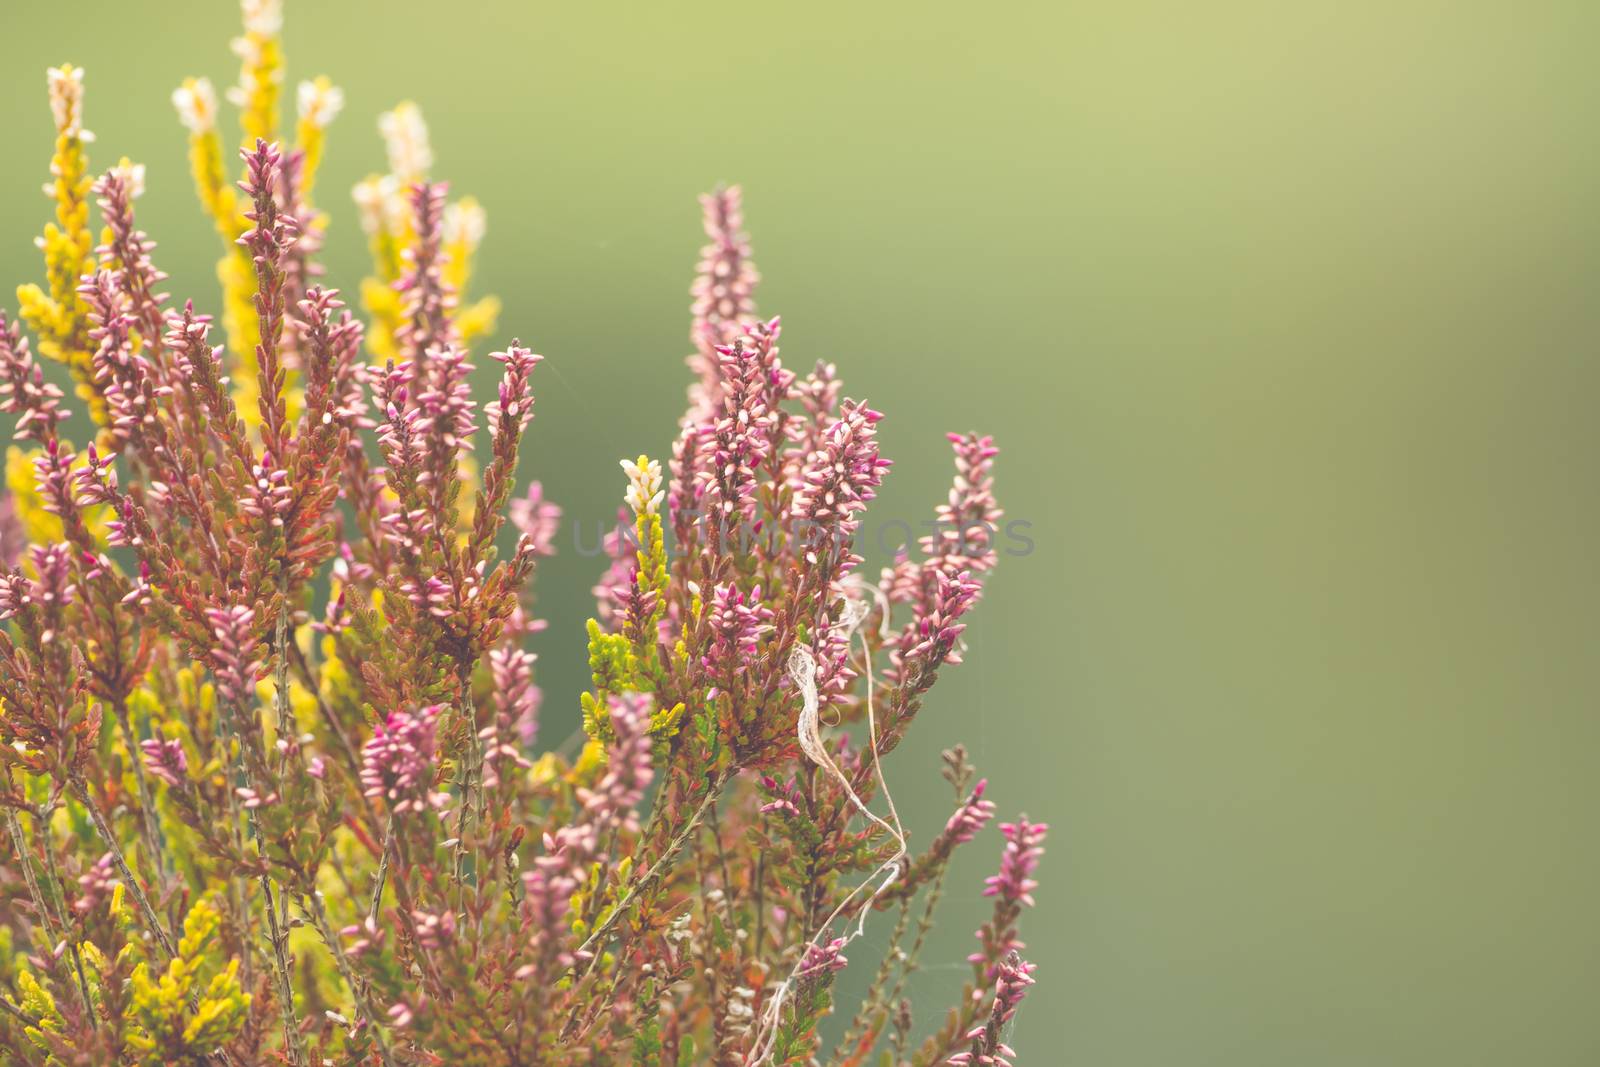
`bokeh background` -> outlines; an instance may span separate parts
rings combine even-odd
[[[1028,939],[1041,971],[1012,1039],[1023,1063],[1148,1067],[1600,1064],[1597,820],[1597,434],[1600,238],[1599,6],[1582,2],[1141,2],[542,4],[488,0],[289,3],[290,80],[328,72],[348,93],[318,188],[337,216],[327,255],[333,281],[353,290],[366,258],[344,190],[383,160],[374,117],[407,96],[430,118],[440,174],[490,208],[481,286],[505,298],[502,327],[546,353],[528,471],[590,531],[621,496],[618,457],[667,450],[686,380],[687,283],[700,239],[695,195],[723,178],[744,183],[766,311],[783,313],[789,364],[837,360],[850,392],[887,411],[882,441],[897,463],[874,514],[914,522],[928,515],[949,481],[945,429],[993,431],[1005,449],[997,479],[1011,517],[1030,522],[1035,552],[1004,561],[971,625],[968,664],[947,673],[889,774],[916,836],[925,841],[948,813],[937,751],[964,739],[1001,804],[1054,826]],[[214,308],[215,236],[194,207],[169,91],[188,73],[232,82],[233,4],[0,4],[5,163],[0,174],[0,299],[34,276],[50,135],[43,67],[67,60],[86,66],[97,164],[128,154],[149,166],[141,216],[178,291]],[[540,578],[550,629],[540,648],[550,741],[575,724],[584,620],[597,563],[566,551]],[[991,832],[961,858],[914,998],[929,1024],[955,995],[999,839]]]

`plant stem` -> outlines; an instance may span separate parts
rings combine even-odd
[[[599,963],[600,955],[598,947],[620,921],[637,896],[652,886],[670,867],[677,854],[694,833],[707,812],[720,796],[722,789],[732,777],[732,771],[724,771],[712,780],[705,796],[685,825],[671,841],[659,859],[641,876],[635,880],[619,903],[582,944],[576,954],[580,957],[592,951],[588,964],[581,973],[576,975],[573,983],[574,987],[590,974]]]
[[[301,1046],[298,1025],[293,1004],[293,988],[286,951],[286,933],[280,928],[270,876],[263,871],[259,879],[263,892],[273,953],[274,972],[279,989],[279,996],[283,1003],[283,1025],[286,1049],[291,1063],[299,1067],[305,1063],[305,1052]],[[257,833],[258,849],[260,839]]]
[[[7,807],[5,813],[7,825],[19,863],[23,870],[26,883],[37,914],[45,929],[47,936],[53,937],[51,913],[47,908],[33,868],[33,862],[21,826],[14,809]]]
[[[378,870],[376,874],[373,895],[368,914],[369,921],[376,922],[381,906],[381,900],[385,887],[391,856],[395,848],[395,829],[394,818],[391,814],[386,826],[383,848]]]
[[[44,855],[52,889],[52,901],[57,909],[58,919],[68,940],[68,947],[76,975],[80,995],[87,1015],[93,1027],[97,1025],[94,1015],[93,1004],[82,962],[81,952],[77,943],[71,939],[71,925],[68,920],[64,894],[64,885],[50,837],[47,811],[35,816],[35,825],[39,841],[40,850]]]
[[[72,791],[87,810],[93,823],[104,842],[147,924],[160,942],[169,959],[176,958],[178,954],[175,942],[162,923],[147,896],[143,887],[130,868],[120,845],[110,827],[89,794],[86,784],[80,775],[75,775],[70,783]]]
[[[891,935],[888,948],[873,979],[868,992],[838,1047],[840,1056],[850,1055],[853,1048],[870,1035],[876,1041],[877,1018],[887,1005],[889,998],[885,996],[885,989],[896,962],[902,958],[899,945],[909,927],[911,900],[906,900],[901,903],[895,926]]]
[[[902,967],[891,992],[885,999],[885,1004],[891,1009],[902,993],[909,978],[918,968],[920,955],[929,933],[934,925],[934,915],[941,898],[948,865],[940,867],[928,890],[912,946],[905,955]],[[904,1058],[905,1045],[909,1037],[910,1030],[896,1030],[893,1040],[893,1058],[898,1063]]]
[[[29,1014],[6,997],[0,995],[0,1008],[27,1027],[39,1027],[40,1020]]]
[[[275,638],[277,657],[274,666],[274,682],[275,688],[274,709],[279,741],[292,745],[297,744],[298,732],[288,686],[288,618],[287,591],[284,581],[280,579],[279,590],[279,608],[276,621]],[[280,753],[279,774],[284,773],[289,757],[287,747]]]
[[[150,853],[150,860],[159,881],[164,880],[166,873],[166,862],[159,828],[156,822],[154,796],[149,784],[139,746],[139,740],[132,727],[131,719],[125,700],[119,697],[113,701],[113,711],[124,736],[134,774],[140,806],[141,826],[146,851]]]
[[[368,1001],[364,985],[356,977],[341,944],[328,919],[319,891],[314,890],[305,897],[310,907],[305,909],[334,958],[343,979],[350,990],[357,1010],[371,1030],[379,1046],[381,1061],[388,1067],[392,1062],[392,1050],[387,1037]]]

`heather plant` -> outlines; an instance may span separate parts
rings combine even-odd
[[[494,353],[500,384],[481,410],[469,387],[469,344],[496,331],[497,301],[467,298],[485,213],[438,182],[421,112],[404,103],[381,119],[389,169],[355,189],[375,268],[359,289],[363,320],[324,281],[318,254],[329,221],[313,199],[326,130],[343,98],[325,78],[300,84],[295,128],[281,129],[281,12],[274,0],[245,0],[237,105],[242,148],[226,146],[214,88],[193,78],[175,92],[200,204],[222,240],[213,301],[173,301],[135,214],[144,171],[131,161],[90,169],[83,71],[66,65],[47,74],[55,128],[42,282],[20,287],[16,314],[0,317],[0,405],[16,426],[0,513],[0,789],[5,865],[0,880],[0,1054],[14,1064],[837,1064],[1008,1064],[1007,1028],[1032,979],[1019,935],[1046,829],[1023,818],[1000,827],[1002,849],[963,995],[945,1017],[905,998],[954,854],[984,833],[996,809],[959,746],[945,753],[952,809],[942,833],[919,847],[908,838],[884,775],[940,671],[961,663],[963,627],[996,560],[991,438],[953,433],[955,481],[929,535],[869,581],[855,538],[890,463],[878,453],[878,411],[845,395],[832,363],[797,373],[779,357],[780,320],[756,314],[756,276],[736,186],[703,197],[706,244],[694,276],[688,406],[666,464],[643,455],[620,463],[620,509],[587,638],[592,686],[580,696],[584,744],[570,756],[540,750],[533,580],[555,551],[560,512],[536,483],[514,490],[541,357],[514,339]],[[33,353],[64,366],[90,439],[72,444],[65,394]],[[871,975],[858,1002],[838,1003],[836,978],[848,966]]]

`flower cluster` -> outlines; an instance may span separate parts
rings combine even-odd
[[[893,802],[894,752],[942,670],[961,663],[964,633],[996,557],[992,439],[954,434],[954,481],[931,534],[872,581],[861,573],[860,524],[890,469],[877,433],[883,414],[848,394],[831,362],[799,374],[783,363],[780,319],[757,314],[757,270],[737,186],[703,197],[706,243],[692,285],[690,398],[666,460],[623,459],[618,512],[588,625],[582,737],[542,748],[535,577],[555,553],[561,509],[525,478],[542,357],[514,338],[481,362],[499,381],[483,404],[470,387],[474,345],[494,330],[499,303],[467,296],[487,216],[432,175],[437,161],[419,108],[403,102],[380,120],[387,166],[354,190],[374,264],[353,310],[325,279],[318,169],[344,94],[325,77],[286,90],[282,0],[243,0],[234,141],[211,83],[191,78],[173,94],[201,207],[221,240],[217,295],[175,302],[136,212],[146,171],[130,161],[91,171],[84,71],[55,67],[46,81],[55,130],[42,282],[19,289],[17,313],[0,313],[0,402],[16,440],[0,509],[0,1058],[22,1064],[539,1065],[774,1065],[829,1061],[821,1020],[843,1007],[851,1019],[831,1063],[1008,1064],[1012,1021],[1034,968],[1021,959],[1020,918],[1033,902],[1045,828],[1024,818],[1001,826],[1005,844],[968,985],[947,1020],[913,1045],[924,1018],[903,999],[953,855],[988,832],[996,806],[959,747],[945,756],[953,791],[944,830],[915,850]],[[840,1004],[835,980],[871,947],[884,950],[859,1001]]]

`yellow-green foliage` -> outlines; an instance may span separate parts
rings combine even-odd
[[[63,1021],[52,997],[27,970],[21,970],[17,976],[17,984],[21,995],[20,1006],[24,1012],[39,1020],[38,1026],[25,1028],[25,1034],[42,1050],[48,1051],[50,1047],[44,1037],[45,1033],[56,1034],[63,1029]]]
[[[227,346],[236,360],[233,378],[236,390],[253,390],[254,377],[242,362],[253,354],[257,319],[251,298],[255,281],[247,255],[234,243],[250,224],[242,215],[239,194],[228,176],[230,161],[217,125],[217,97],[208,79],[189,78],[172,96],[189,133],[189,161],[197,196],[224,244],[224,253],[216,268],[222,294],[222,320],[227,337]],[[253,404],[240,403],[239,415],[248,422],[260,416]]]
[[[190,129],[189,156],[191,171],[202,206],[215,223],[225,241],[236,235],[238,193],[227,177],[228,165],[221,136],[216,127],[216,101],[214,92],[206,79],[188,78],[174,94],[174,100]]]
[[[278,105],[284,74],[284,59],[280,39],[281,15],[270,10],[253,13],[246,11],[245,35],[234,40],[234,49],[242,61],[239,87],[230,97],[240,108],[240,121],[244,144],[249,147],[258,139],[273,141],[278,134]]]
[[[582,695],[585,732],[593,739],[611,740],[606,696],[633,690],[637,662],[625,635],[604,633],[597,620],[591,619],[587,622],[589,663],[595,692]]]
[[[252,998],[242,990],[238,977],[239,959],[221,962],[211,943],[220,926],[221,915],[208,896],[198,899],[187,914],[177,955],[156,978],[152,978],[148,964],[140,963],[131,974],[131,998],[128,1011],[129,1043],[146,1065],[201,1063],[205,1056],[236,1036],[244,1022]],[[188,1008],[191,994],[197,998],[192,1015]]]
[[[588,739],[574,769],[574,778],[584,781],[592,771],[604,766],[607,743],[615,739],[610,720],[608,697],[614,694],[642,691],[648,688],[647,679],[641,673],[642,665],[626,635],[602,632],[597,620],[588,621],[590,667],[595,690],[580,694],[584,730]],[[669,740],[679,732],[685,708],[681,701],[670,707],[659,707],[651,713],[648,735],[659,741]]]
[[[82,128],[82,70],[66,64],[49,72],[50,93],[57,134],[46,191],[55,203],[55,222],[48,223],[37,242],[44,256],[46,287],[33,284],[20,285],[17,291],[20,318],[35,332],[41,353],[69,365],[77,390],[98,425],[106,425],[105,403],[94,386],[87,306],[77,292],[80,276],[93,269],[95,243],[89,224],[89,197],[92,184],[85,145],[93,136]]]
[[[308,203],[325,148],[327,126],[342,104],[342,92],[334,86],[328,76],[319,76],[310,82],[302,83],[300,90],[301,100],[300,114],[296,126],[296,146],[303,156],[300,178],[300,195]]]
[[[445,217],[444,280],[451,290],[463,296],[468,292],[472,277],[476,253],[485,231],[486,213],[477,200],[469,196],[448,206]],[[463,302],[456,312],[456,326],[464,344],[493,331],[500,311],[500,301],[495,296],[486,296],[473,303]]]

